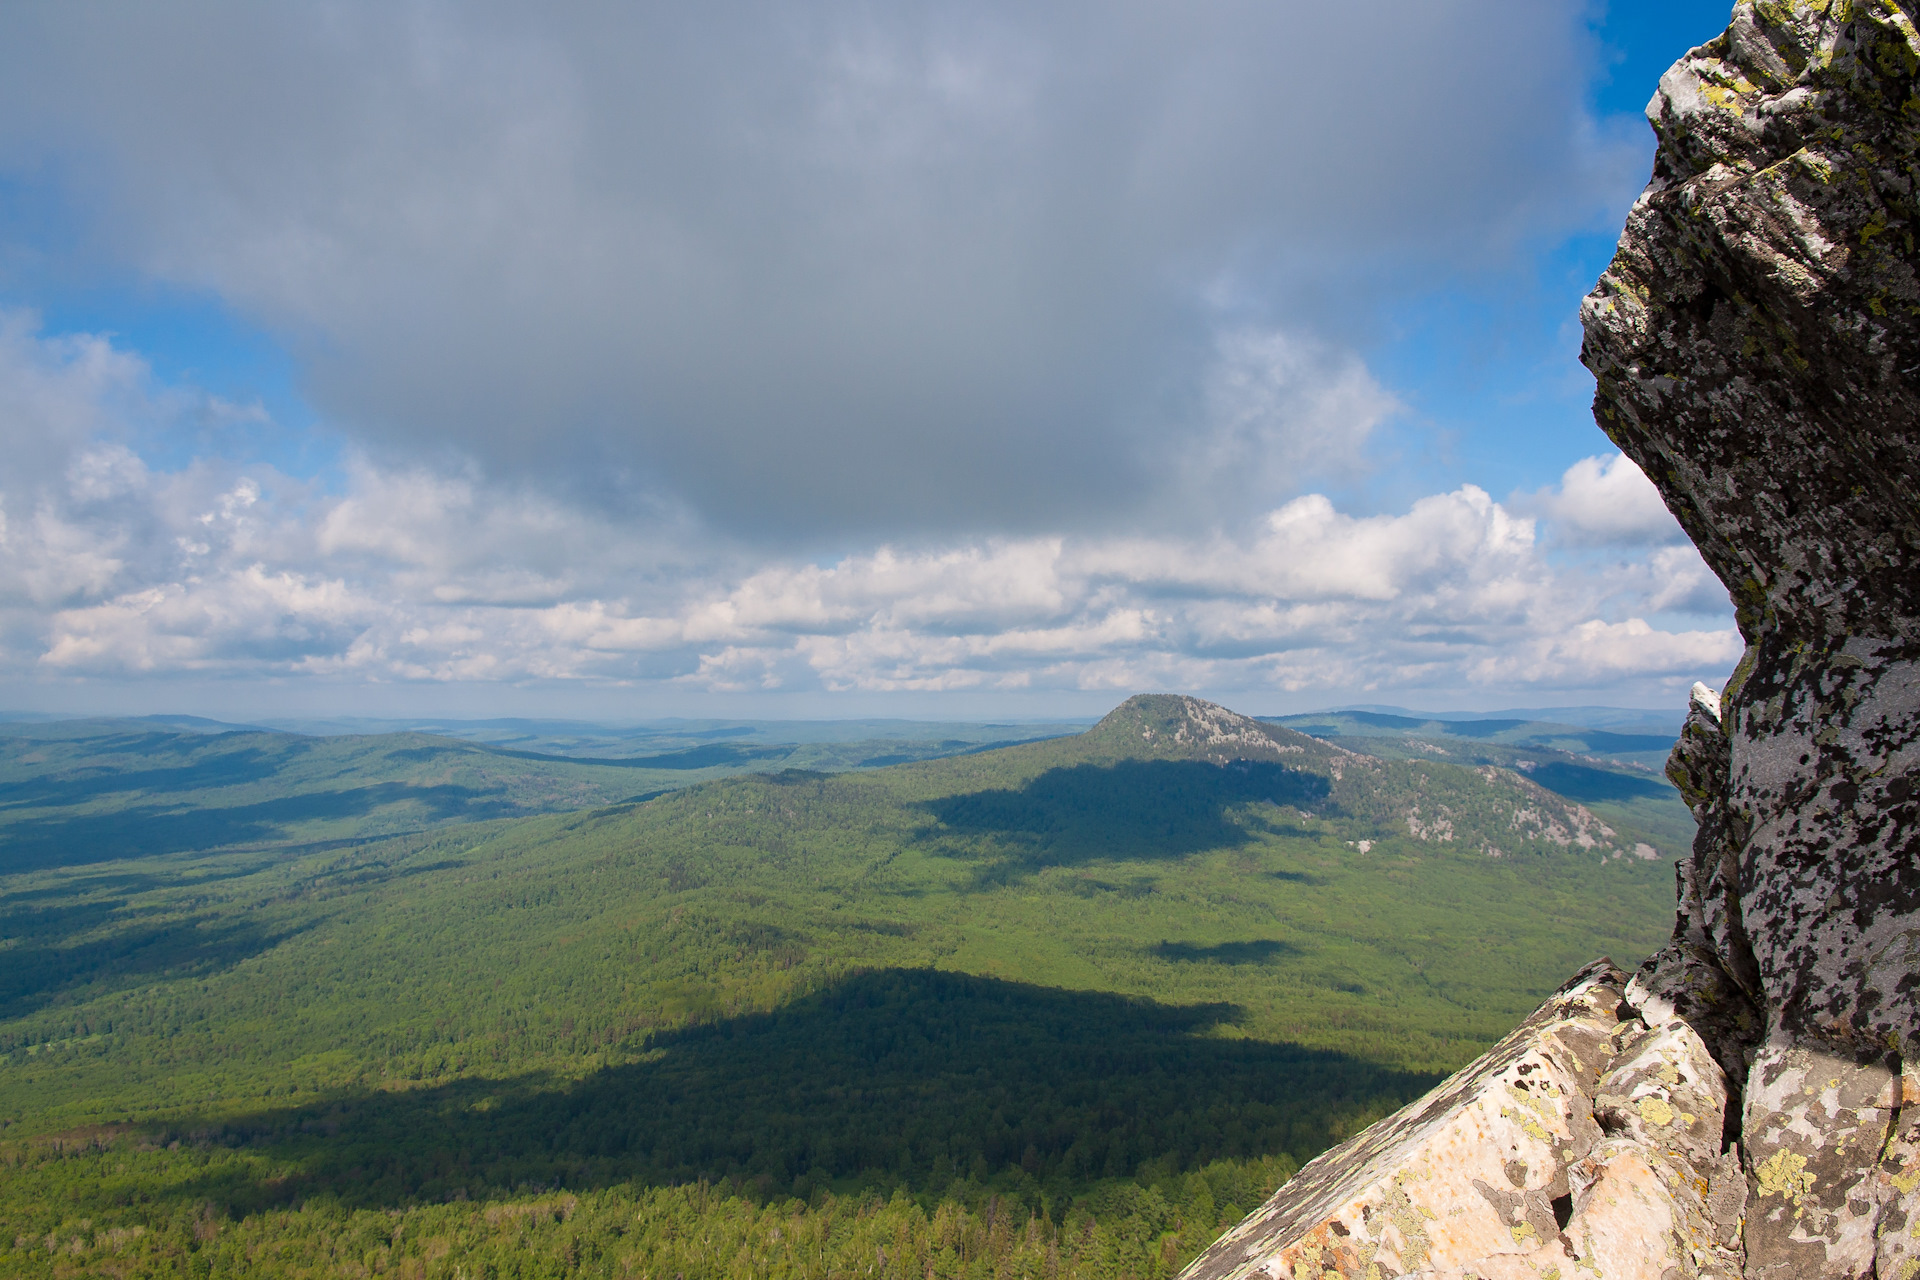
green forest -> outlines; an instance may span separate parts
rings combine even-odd
[[[1360,755],[1234,716],[1229,739],[1195,737],[1177,699],[1135,699],[1085,735],[863,770],[737,774],[622,803],[353,834],[157,849],[100,839],[84,806],[66,811],[81,838],[60,842],[60,811],[41,797],[32,839],[0,847],[0,1276],[1170,1276],[1314,1155],[1416,1097],[1482,1050],[1597,954],[1631,964],[1663,941],[1672,913],[1672,832],[1594,813],[1508,768]]]

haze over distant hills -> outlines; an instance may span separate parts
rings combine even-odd
[[[1427,722],[1470,723],[1491,720],[1510,720],[1556,724],[1592,729],[1677,735],[1685,717],[1682,710],[1593,706],[1514,708],[1485,711],[1422,711],[1386,704],[1347,704],[1316,713],[1364,712],[1397,716]]]

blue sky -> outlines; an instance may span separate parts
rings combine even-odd
[[[347,4],[316,12],[189,4],[97,22],[80,6],[18,6],[0,17],[0,541],[0,709],[654,715],[1088,715],[1139,689],[1184,689],[1262,713],[1350,702],[1460,706],[1677,703],[1693,679],[1721,680],[1739,652],[1724,597],[1641,478],[1592,427],[1575,315],[1652,160],[1642,108],[1666,65],[1725,25],[1720,4],[1388,3],[1359,31],[1326,5],[1211,0],[1187,6],[825,3],[803,10],[748,0],[694,10]]]

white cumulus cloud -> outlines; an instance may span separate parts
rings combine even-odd
[[[143,372],[106,345],[0,329],[0,356],[18,386],[0,389],[9,435],[44,444],[37,467],[12,470],[0,495],[0,678],[110,681],[205,677],[445,682],[580,682],[675,690],[1117,692],[1150,687],[1354,696],[1363,691],[1438,690],[1510,701],[1568,690],[1618,689],[1645,698],[1725,675],[1740,650],[1718,585],[1686,544],[1629,545],[1605,562],[1556,552],[1526,517],[1472,484],[1419,498],[1398,511],[1359,516],[1312,492],[1224,530],[1127,534],[1076,532],[872,544],[824,561],[730,550],[674,512],[611,513],[477,475],[349,456],[337,493],[264,466],[205,461],[166,468],[128,446],[124,421]],[[1555,500],[1611,484],[1633,494],[1615,464],[1573,469]],[[1658,619],[1683,613],[1700,620],[1675,627]]]
[[[1609,456],[1587,457],[1567,468],[1558,487],[1532,496],[1532,502],[1566,542],[1582,546],[1684,544],[1684,533],[1645,474],[1625,455],[1617,452]]]

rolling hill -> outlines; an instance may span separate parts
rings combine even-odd
[[[839,724],[807,741],[764,741],[775,726],[749,724],[726,727],[727,739],[704,741],[676,732],[618,740],[666,748],[628,757],[554,755],[419,732],[316,735],[229,725],[186,717],[0,722],[0,872],[212,849],[338,844],[462,823],[576,810],[639,798],[743,772],[792,767],[834,770],[875,767],[978,750],[1000,744],[949,725],[892,725],[896,736],[872,738],[872,723]],[[1054,731],[1046,727],[990,726],[1015,737]]]
[[[1633,962],[1665,937],[1673,870],[1646,833],[1620,826],[1508,769],[1371,756],[1186,698],[1142,697],[1077,736],[859,772],[785,771],[712,780],[641,802],[439,829],[342,848],[233,849],[45,865],[0,880],[0,1275],[60,1261],[77,1275],[250,1265],[260,1274],[320,1274],[345,1255],[369,1272],[570,1274],[677,1269],[688,1276],[863,1268],[916,1276],[1005,1263],[1082,1275],[1168,1275],[1299,1163],[1474,1056],[1594,954]]]

